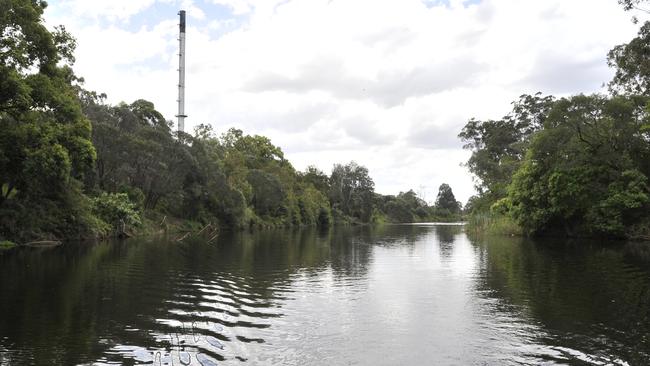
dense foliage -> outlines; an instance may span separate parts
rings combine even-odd
[[[649,238],[650,232],[650,192],[648,181],[650,174],[650,91],[650,22],[641,27],[638,36],[627,44],[617,46],[609,53],[608,62],[616,71],[613,79],[609,84],[611,95],[580,95],[557,99],[551,96],[525,95],[515,102],[512,113],[497,121],[470,120],[459,135],[473,153],[466,166],[476,175],[478,195],[469,200],[467,207],[477,217],[489,211],[494,215],[505,215],[514,219],[528,234],[562,234],[572,236],[600,236]],[[641,1],[620,1],[628,9],[635,7]]]
[[[377,216],[383,218],[387,221],[397,223],[424,222],[439,222],[462,221],[460,203],[455,200],[451,187],[444,182],[439,189],[438,198],[434,205],[430,206],[412,190],[405,192],[400,192],[397,196],[389,195],[376,195],[375,202]]]
[[[46,3],[41,1],[8,0],[0,2],[0,129],[0,185],[0,229],[6,237],[17,237],[52,233],[57,235],[74,236],[86,235],[98,228],[90,209],[92,204],[82,192],[84,179],[93,169],[96,153],[91,141],[91,124],[83,114],[73,85],[77,81],[70,67],[73,60],[74,41],[62,26],[51,33],[42,23],[41,19]]]
[[[648,186],[650,152],[649,135],[640,131],[641,121],[647,120],[647,98],[635,98],[592,96],[578,96],[559,100],[550,112],[544,129],[538,132],[529,147],[525,160],[514,176],[508,194],[513,216],[530,232],[548,232],[560,227],[568,235],[601,234],[624,236],[627,226],[639,222],[650,210],[650,196]]]
[[[330,206],[327,196],[330,180],[326,175],[322,183],[311,179],[319,173],[313,167],[303,174],[297,172],[285,158],[283,152],[266,137],[245,135],[241,130],[233,129],[218,137],[214,135],[210,126],[200,125],[192,135],[172,131],[169,124],[149,101],[140,100],[128,105],[109,106],[103,103],[103,97],[83,92],[84,110],[93,123],[93,141],[98,153],[96,174],[90,183],[100,191],[123,192],[146,211],[153,211],[202,223],[218,222],[224,226],[237,227],[256,225],[327,225],[331,222]]]

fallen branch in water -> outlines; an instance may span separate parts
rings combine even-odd
[[[187,233],[175,241],[179,242],[183,240],[191,234],[191,232],[187,232]]]
[[[218,233],[216,234],[212,237],[212,238],[207,241],[207,243],[210,243],[211,242],[218,237]]]
[[[209,227],[211,227],[211,224],[207,224],[207,225],[200,230],[200,231],[195,234],[195,236],[198,236],[205,230]]]

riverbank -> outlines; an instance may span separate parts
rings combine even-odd
[[[511,217],[505,214],[485,213],[476,213],[468,217],[466,228],[468,233],[477,234],[482,234],[494,236],[511,236],[522,237],[529,236],[519,224]],[[650,244],[650,223],[646,222],[632,226],[625,234],[625,236],[617,238],[611,237],[588,235],[582,235],[570,236],[565,234],[561,231],[550,232],[544,235],[538,235],[544,237],[580,238],[591,239],[595,239],[612,240],[624,242],[635,242],[645,244]]]
[[[467,228],[468,232],[477,233],[481,233],[498,236],[498,235],[507,236],[524,236],[524,231],[510,216],[485,213],[477,213],[468,217],[466,228]]]
[[[125,224],[123,218],[115,225],[97,225],[103,230],[95,230],[87,231],[85,235],[77,235],[69,237],[57,235],[53,233],[42,233],[27,240],[0,240],[0,250],[6,250],[36,242],[59,243],[72,240],[76,241],[103,240],[114,238],[145,237],[164,235],[169,235],[175,240],[181,241],[198,236],[207,240],[214,240],[220,231],[267,230],[285,228],[328,227],[379,226],[390,224],[403,224],[404,222],[389,219],[387,215],[379,213],[373,216],[371,222],[364,222],[355,217],[347,216],[336,210],[319,225],[315,223],[310,225],[300,224],[291,224],[286,221],[272,217],[260,217],[251,211],[246,213],[244,219],[234,225],[229,225],[217,220],[201,222],[189,219],[180,218],[153,210],[147,210],[136,214],[132,224]],[[458,216],[430,216],[409,222],[408,223],[445,222],[463,222],[466,218]]]

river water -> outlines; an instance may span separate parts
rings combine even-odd
[[[50,249],[20,248],[0,254],[0,365],[110,365],[114,364],[193,365],[556,365],[650,365],[650,262],[647,247],[631,244],[550,241],[534,242],[516,238],[483,238],[468,236],[462,226],[406,225],[375,228],[352,228],[328,230],[287,230],[226,234],[213,243],[194,241],[180,243],[167,239],[135,239],[119,242],[68,244]]]

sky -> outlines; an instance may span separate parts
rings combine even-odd
[[[412,189],[428,202],[435,201],[439,185],[447,182],[462,203],[475,193],[471,174],[462,165],[470,156],[456,136],[470,118],[495,119],[507,114],[519,95],[539,92],[559,96],[606,91],[603,86],[614,74],[605,61],[608,50],[635,37],[638,27],[614,0],[117,0],[107,1],[51,0],[44,16],[47,26],[64,25],[77,39],[75,73],[85,79],[85,88],[107,94],[110,104],[145,99],[153,102],[166,118],[175,121],[178,77],[178,9],[187,10],[186,81],[186,133],[199,124],[211,124],[218,135],[232,127],[269,137],[299,171],[312,164],[329,174],[334,164],[354,161],[368,168],[378,193],[393,194]]]

